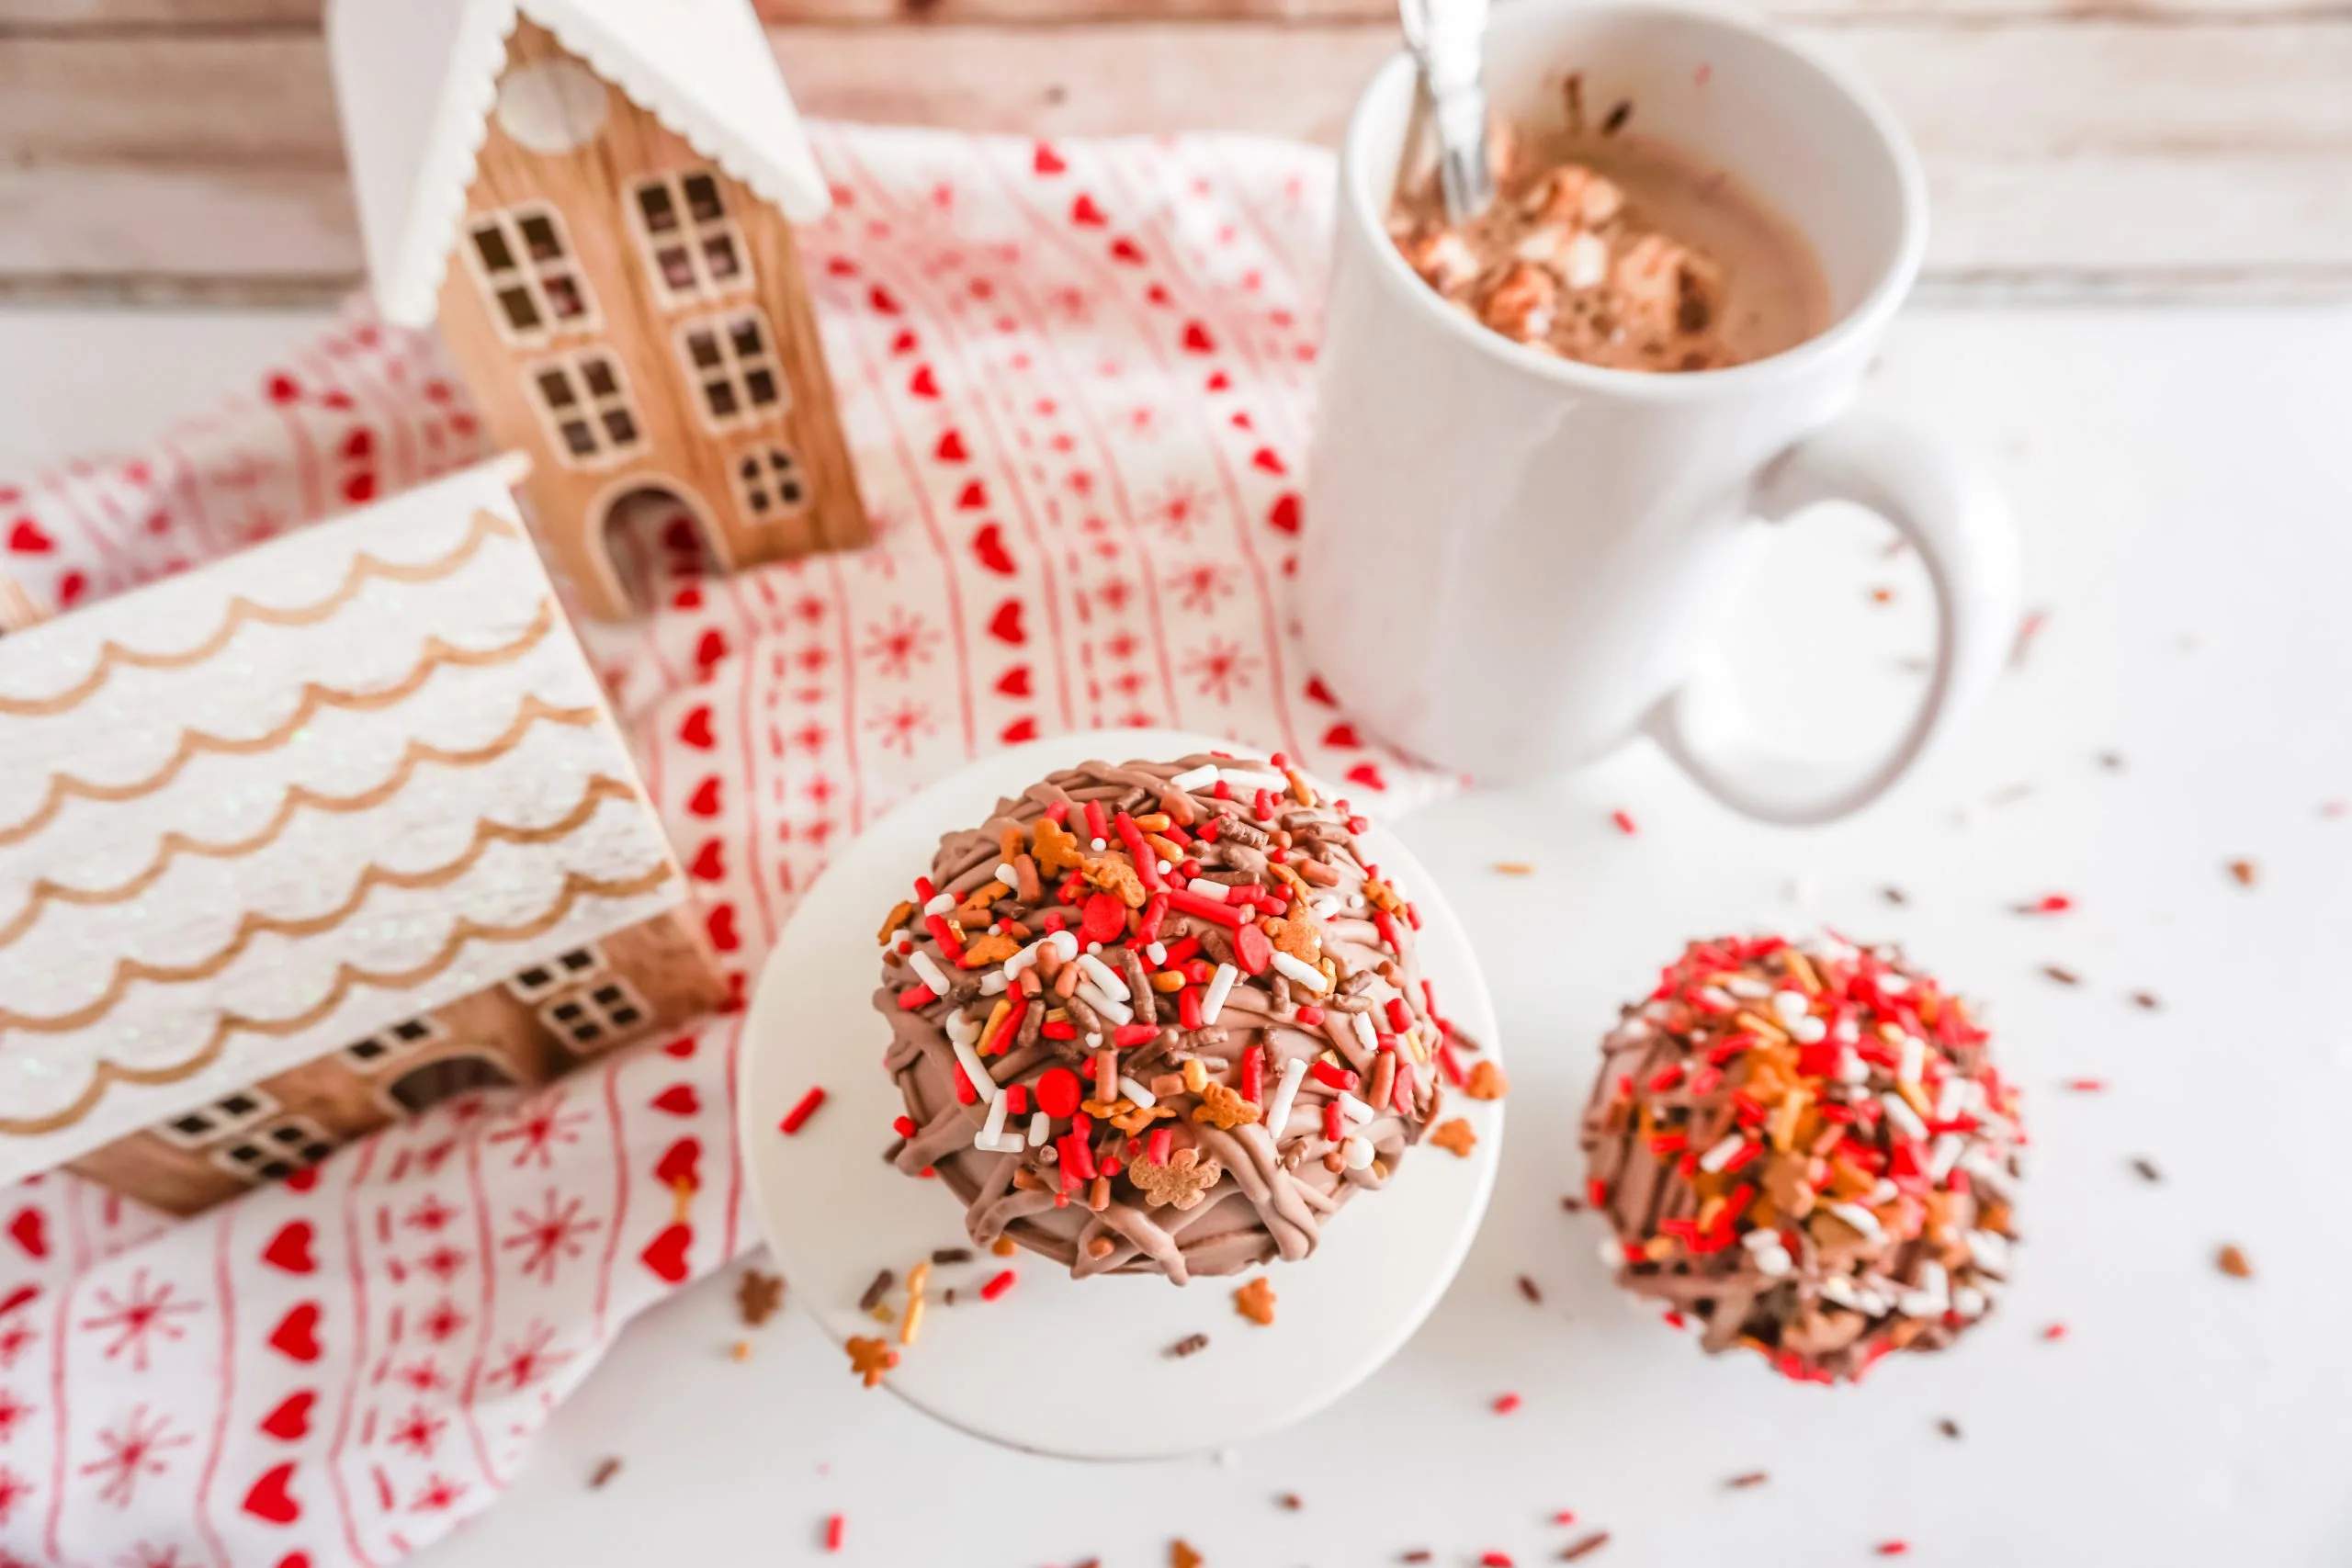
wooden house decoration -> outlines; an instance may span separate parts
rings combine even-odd
[[[326,34],[378,308],[392,322],[423,327],[437,318],[447,344],[497,445],[536,458],[522,495],[544,547],[596,617],[619,619],[633,609],[616,548],[635,518],[688,519],[718,570],[866,543],[869,536],[793,231],[827,212],[831,196],[749,0],[331,0]]]
[[[493,463],[0,639],[0,1183],[61,1165],[148,1204],[183,1214],[313,1164],[341,1144],[465,1090],[548,1080],[580,1060],[694,1019],[725,998],[678,867],[507,488],[512,468]]]
[[[15,580],[5,573],[0,573],[0,636],[25,629],[43,618],[39,605]]]

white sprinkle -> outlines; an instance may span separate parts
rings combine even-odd
[[[1002,994],[1008,989],[1010,983],[1009,977],[1003,968],[990,969],[981,976],[978,986],[981,994],[991,996]]]
[[[1828,1212],[1859,1232],[1868,1240],[1875,1241],[1883,1238],[1883,1231],[1875,1215],[1868,1209],[1857,1203],[1848,1201],[1827,1204]]]
[[[1085,953],[1091,954],[1098,954],[1103,951],[1103,944],[1099,942],[1090,942],[1086,944]]]
[[[1231,889],[1229,886],[1205,877],[1194,877],[1188,882],[1187,890],[1196,896],[1220,903],[1227,902]]]
[[[1766,998],[1773,993],[1769,985],[1751,976],[1743,975],[1732,977],[1725,984],[1725,987],[1736,997],[1745,999],[1755,1000]]]
[[[1165,860],[1158,860],[1155,864],[1159,874],[1164,877],[1172,874],[1174,867],[1172,863]]]
[[[957,1041],[952,1043],[956,1058],[972,1088],[978,1092],[987,1093],[995,1088],[994,1081],[987,1066],[970,1044]]]
[[[1343,906],[1342,901],[1338,896],[1327,894],[1309,900],[1309,908],[1318,918],[1328,919],[1340,912]]]
[[[1098,1013],[1115,1024],[1125,1024],[1132,1021],[1133,1014],[1131,1007],[1124,996],[1114,997],[1103,991],[1090,979],[1080,987],[1087,1000]]]
[[[1823,1280],[1819,1289],[1820,1295],[1837,1304],[1858,1310],[1861,1304],[1861,1299],[1847,1276],[1832,1275]]]
[[[1164,943],[1156,941],[1146,945],[1145,954],[1155,966],[1165,963],[1167,951]]]
[[[1349,1091],[1340,1090],[1336,1097],[1343,1119],[1351,1124],[1361,1125],[1372,1120],[1374,1113],[1370,1105]]]
[[[1736,1133],[1727,1135],[1705,1152],[1699,1162],[1702,1169],[1710,1174],[1720,1173],[1745,1144],[1745,1135]]]
[[[1180,791],[1190,792],[1212,785],[1217,779],[1220,771],[1215,763],[1206,763],[1173,776],[1169,782],[1171,787]]]
[[[1125,1095],[1139,1108],[1149,1109],[1157,1103],[1155,1096],[1142,1084],[1134,1077],[1123,1075],[1118,1079],[1118,1084]]]
[[[1906,1100],[1898,1093],[1889,1091],[1882,1094],[1881,1101],[1888,1117],[1906,1136],[1915,1141],[1924,1141],[1928,1135],[1928,1128]]]
[[[2009,1258],[2007,1240],[1997,1232],[1977,1229],[1967,1232],[1964,1238],[1973,1259],[1979,1268],[1994,1273],[2006,1272]]]
[[[1348,1169],[1362,1169],[1368,1168],[1374,1161],[1375,1151],[1371,1140],[1359,1136],[1350,1136],[1342,1145],[1343,1162]]]
[[[1051,1137],[1051,1117],[1044,1111],[1035,1111],[1030,1116],[1026,1141],[1030,1147],[1040,1147],[1048,1143]]]
[[[981,1132],[976,1141],[977,1145],[984,1149],[992,1148],[1003,1134],[1009,1111],[1010,1096],[1001,1089],[989,1096],[987,1115]]]
[[[1841,1050],[1838,1061],[1838,1076],[1840,1082],[1855,1085],[1866,1083],[1870,1076],[1869,1066],[1855,1052],[1849,1048]]]
[[[1918,1036],[1906,1034],[1902,1041],[1898,1056],[1898,1081],[1915,1083],[1920,1079],[1925,1066],[1925,1043]]]
[[[1235,791],[1265,789],[1277,794],[1287,791],[1289,786],[1286,779],[1272,774],[1233,769],[1220,769],[1218,777]]]
[[[1810,1044],[1822,1041],[1828,1033],[1828,1025],[1822,1018],[1807,1015],[1797,1019],[1789,1025],[1789,1032],[1793,1039],[1802,1043]]]
[[[910,965],[935,995],[944,996],[951,987],[947,977],[927,953],[918,949],[909,955]]]
[[[1860,1032],[1857,1021],[1850,1017],[1839,1019],[1832,1030],[1832,1037],[1842,1044],[1854,1044],[1859,1043]]]
[[[1965,1140],[1958,1133],[1948,1133],[1939,1136],[1934,1143],[1928,1167],[1928,1176],[1932,1184],[1939,1186],[1943,1184],[1965,1148]]]
[[[1608,254],[1606,243],[1590,231],[1578,232],[1567,244],[1564,272],[1564,278],[1571,289],[1582,290],[1597,286],[1606,276]]]
[[[1239,976],[1238,970],[1230,964],[1219,963],[1204,988],[1201,1003],[1200,1015],[1204,1027],[1216,1024],[1223,1008]]]
[[[1038,1146],[1038,1156],[1044,1163],[1058,1163],[1058,1152],[1057,1147],[1049,1142]]]
[[[1102,1036],[1098,1032],[1090,1032],[1083,1038],[1083,1043],[1089,1050],[1100,1048],[1103,1043]]]
[[[1792,1024],[1798,1020],[1809,1015],[1811,1000],[1802,992],[1783,989],[1774,993],[1771,999],[1774,1012],[1784,1025]]]
[[[1871,1189],[1860,1201],[1867,1206],[1874,1208],[1894,1201],[1900,1194],[1900,1190],[1892,1180],[1883,1177],[1875,1181]]]
[[[1282,1077],[1268,1106],[1265,1124],[1277,1147],[1290,1116],[1299,1088],[1306,1073],[1306,1064],[1304,1059],[1294,1057],[1285,1064]]]
[[[1988,1304],[1984,1292],[1973,1287],[1962,1286],[1953,1291],[1951,1298],[1951,1310],[1965,1318],[1974,1318],[1982,1315]]]
[[[1107,841],[1102,838],[1095,836],[1089,840],[1090,846],[1093,851],[1100,852],[1108,849]]]
[[[945,892],[939,892],[924,906],[922,913],[926,916],[944,915],[957,908],[957,901],[952,894]]]
[[[1711,985],[1702,988],[1700,995],[1710,1006],[1728,1011],[1736,1007],[1736,998],[1719,987]]]
[[[946,1031],[952,1041],[967,1046],[976,1044],[982,1025],[980,1021],[973,1020],[959,1010],[949,1015],[946,1021]]]
[[[1759,1272],[1770,1278],[1781,1278],[1791,1271],[1794,1261],[1789,1252],[1776,1240],[1766,1247],[1756,1250],[1753,1256],[1754,1262]]]
[[[1286,976],[1319,996],[1330,989],[1330,984],[1318,968],[1309,965],[1293,954],[1277,949],[1272,954],[1272,965]]]
[[[1367,1012],[1357,1012],[1349,1015],[1352,1031],[1359,1043],[1366,1052],[1376,1052],[1378,1048],[1377,1031]]]
[[[1936,1106],[1936,1120],[1945,1122],[1953,1121],[1959,1113],[1965,1096],[1967,1080],[1955,1077],[1946,1078],[1941,1086]]]
[[[1090,953],[1080,956],[1078,961],[1082,973],[1096,983],[1106,993],[1116,996],[1125,994],[1126,983],[1125,977],[1098,956]]]
[[[1625,1265],[1627,1260],[1623,1248],[1623,1244],[1612,1237],[1605,1237],[1599,1243],[1598,1251],[1600,1261],[1606,1266],[1613,1269]]]
[[[1777,1230],[1760,1228],[1749,1231],[1741,1237],[1741,1245],[1750,1251],[1758,1251],[1766,1247],[1779,1245]]]
[[[1005,886],[1009,889],[1017,887],[1019,879],[1015,870],[1009,863],[1001,863],[993,869],[992,879]]]
[[[1912,987],[1909,979],[1898,974],[1888,974],[1880,976],[1877,981],[1878,988],[1883,992],[1896,994],[1906,992]]]

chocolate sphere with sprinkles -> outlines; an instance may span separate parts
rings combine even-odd
[[[2010,1196],[2023,1134],[2016,1089],[2002,1079],[1964,1003],[1887,948],[1859,948],[1831,938],[1804,946],[1770,937],[1693,942],[1609,1038],[1583,1127],[1590,1202],[1616,1229],[1601,1250],[1623,1286],[1697,1325],[1708,1350],[1752,1348],[1789,1378],[1823,1382],[1857,1380],[1889,1351],[1942,1349],[1988,1313],[2006,1277],[2014,1233]]]
[[[1360,1189],[1380,1187],[1437,1114],[1454,1048],[1416,965],[1414,907],[1361,855],[1362,822],[1283,764],[1196,754],[1173,762],[1090,763],[1048,775],[974,829],[945,835],[930,871],[882,924],[884,983],[875,1000],[894,1032],[886,1060],[905,1100],[891,1156],[910,1177],[933,1172],[966,1207],[968,1234],[982,1246],[1006,1235],[1079,1275],[1159,1272],[1178,1282],[1309,1255],[1329,1217]]]

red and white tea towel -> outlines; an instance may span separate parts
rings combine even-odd
[[[705,581],[678,562],[659,613],[634,626],[582,628],[643,757],[649,787],[702,895],[709,936],[741,989],[831,848],[917,786],[983,750],[1073,728],[1171,725],[1289,750],[1367,807],[1429,797],[1444,782],[1363,742],[1300,657],[1288,606],[1331,169],[1316,151],[1216,137],[1060,144],[820,127],[838,211],[806,241],[831,358],[880,541],[869,550]],[[321,1568],[397,1560],[492,1501],[523,1461],[534,1432],[631,1315],[749,1246],[730,1106],[736,1015],[509,1103],[454,1105],[348,1150],[302,1179],[174,1227],[62,1176],[0,1194],[0,1563]],[[353,311],[276,373],[130,460],[73,463],[0,489],[0,571],[46,607],[71,607],[367,502],[481,456],[479,427],[430,343]]]

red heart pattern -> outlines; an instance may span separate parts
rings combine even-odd
[[[29,517],[16,520],[9,532],[8,546],[12,553],[29,555],[48,554],[55,550],[55,541],[35,522]]]
[[[690,865],[691,874],[698,880],[716,882],[724,880],[726,874],[724,840],[712,839],[706,841],[697,852]]]
[[[1110,253],[1114,259],[1126,265],[1139,266],[1146,265],[1148,258],[1139,246],[1131,239],[1122,237],[1114,241],[1110,248]]]
[[[722,786],[719,779],[714,775],[705,778],[687,799],[687,810],[694,815],[706,818],[718,817],[722,807]]]
[[[1058,152],[1048,143],[1040,141],[1035,145],[1033,161],[1034,172],[1042,176],[1057,175],[1066,171],[1067,164]]]
[[[281,1354],[298,1362],[316,1361],[323,1351],[317,1331],[322,1314],[320,1303],[306,1301],[290,1309],[279,1321],[267,1338],[267,1344]]]
[[[734,908],[729,904],[720,904],[711,908],[706,918],[707,931],[712,946],[721,953],[737,952],[741,946],[741,936],[737,930]]]
[[[679,727],[678,737],[682,743],[702,750],[711,750],[716,743],[712,727],[712,709],[705,703],[692,709]]]
[[[244,1512],[271,1524],[282,1526],[293,1524],[301,1517],[301,1506],[289,1489],[295,1468],[293,1461],[285,1461],[270,1467],[249,1488],[242,1506]]]
[[[1027,716],[1017,720],[1006,726],[1000,733],[1000,740],[1005,745],[1015,745],[1037,739],[1039,731],[1035,716]]]
[[[684,1117],[697,1114],[702,1106],[695,1087],[690,1083],[681,1082],[671,1086],[650,1101],[654,1108],[671,1115]]]
[[[994,522],[982,526],[974,536],[973,549],[981,565],[988,570],[1001,575],[1012,575],[1017,569],[1004,544],[1001,526]]]
[[[289,1395],[262,1419],[258,1427],[266,1434],[281,1441],[291,1443],[300,1440],[310,1432],[311,1412],[317,1398],[315,1391],[305,1389]]]
[[[1187,323],[1182,335],[1182,343],[1186,351],[1196,354],[1208,354],[1214,352],[1216,347],[1215,342],[1203,322],[1196,321]]]
[[[934,376],[930,367],[926,365],[918,367],[909,380],[909,390],[914,396],[935,400],[940,395],[939,389]]]
[[[1102,227],[1107,222],[1106,217],[1090,195],[1081,193],[1073,202],[1070,210],[1070,220],[1073,224],[1087,227]]]
[[[935,457],[943,462],[962,463],[968,460],[968,454],[960,433],[951,428],[942,435],[934,450]]]
[[[19,1248],[34,1259],[44,1259],[50,1255],[45,1213],[38,1208],[27,1207],[17,1212],[9,1222],[8,1235]]]
[[[659,1278],[671,1284],[682,1283],[689,1272],[687,1254],[694,1238],[693,1227],[682,1222],[669,1224],[657,1234],[639,1256],[644,1265]]]
[[[674,1190],[682,1187],[690,1191],[699,1190],[701,1184],[700,1169],[701,1144],[697,1138],[687,1136],[674,1142],[655,1167],[653,1173],[655,1179],[662,1185]]]
[[[1286,492],[1277,499],[1269,513],[1268,521],[1270,525],[1282,533],[1295,535],[1299,532],[1301,511],[1300,498],[1294,492]]]
[[[1000,605],[989,620],[989,628],[992,636],[1006,643],[1017,646],[1026,641],[1022,604],[1018,599],[1009,599]]]
[[[1343,722],[1331,726],[1323,736],[1323,744],[1328,747],[1345,749],[1360,749],[1363,743],[1352,725]]]
[[[1009,669],[1001,675],[995,683],[995,690],[1007,696],[1026,697],[1031,694],[1031,671],[1027,665],[1018,665]]]
[[[290,1273],[308,1274],[316,1270],[317,1263],[312,1252],[315,1230],[308,1220],[297,1219],[288,1223],[274,1235],[262,1253],[263,1260],[273,1267]]]

